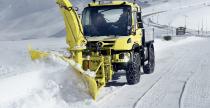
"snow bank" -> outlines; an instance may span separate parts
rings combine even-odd
[[[7,78],[4,78],[0,80],[0,108],[41,108],[77,108],[86,107],[87,105],[90,107],[94,107],[93,105],[92,98],[89,96],[87,87],[83,80],[78,78],[73,69],[71,69],[67,63],[60,60],[56,59],[53,57],[44,60],[45,62],[36,61],[35,63],[30,64],[30,69],[31,71]],[[22,71],[29,70],[29,69],[23,67]]]

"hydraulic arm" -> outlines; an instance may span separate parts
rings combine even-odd
[[[73,8],[71,2],[70,4],[69,0],[57,0],[57,4],[59,5],[61,13],[62,13],[64,20],[66,28],[66,41],[69,46],[68,50],[71,52],[72,56],[74,61],[81,66],[83,65],[83,55],[82,53],[85,48],[86,50],[86,44],[87,42],[85,38],[84,37],[83,33],[83,29],[80,18],[79,17],[77,13]],[[81,71],[82,70],[77,71],[77,73],[80,73],[79,77],[80,76],[83,80],[84,78],[85,83],[87,83],[90,94],[93,98],[94,99],[96,99],[96,96],[98,92],[98,88],[96,83],[95,78],[88,76],[85,74],[81,74]]]
[[[82,25],[80,20],[76,12],[73,8],[71,2],[70,4],[69,0],[57,0],[57,4],[59,5],[61,13],[62,13],[64,20],[66,28],[66,41],[69,46],[69,50],[73,53],[74,60],[78,63],[82,65],[82,52],[86,47],[86,43],[87,43],[85,38],[84,38]]]

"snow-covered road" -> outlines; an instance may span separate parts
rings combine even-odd
[[[155,73],[151,75],[142,75],[141,80],[139,84],[133,86],[127,85],[112,95],[105,101],[104,100],[100,106],[104,108],[208,108],[210,105],[210,56],[210,52],[209,43],[210,39],[202,39],[196,38],[195,41],[190,41],[186,43],[181,43],[164,49],[156,50],[156,66]]]

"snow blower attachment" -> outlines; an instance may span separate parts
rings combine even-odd
[[[32,60],[36,60],[44,58],[49,56],[52,55],[69,63],[75,70],[75,71],[80,78],[82,78],[87,85],[89,90],[89,92],[93,99],[95,100],[97,95],[100,88],[104,86],[108,79],[106,78],[105,77],[105,62],[106,64],[108,63],[104,61],[107,57],[100,56],[94,57],[89,57],[83,58],[82,54],[83,52],[86,48],[86,40],[83,35],[83,28],[80,20],[76,12],[73,8],[71,3],[67,0],[57,0],[57,4],[59,5],[60,9],[61,12],[64,18],[64,22],[65,22],[67,36],[66,37],[66,41],[69,46],[68,51],[70,51],[72,55],[71,59],[54,53],[52,52],[47,52],[35,50],[33,50],[29,45],[28,50]],[[109,65],[110,67],[110,62]]]
[[[56,4],[57,3],[64,18],[66,29],[66,43],[70,46],[67,50],[71,53],[71,57],[67,57],[51,52],[45,52],[34,50],[30,47],[28,49],[32,60],[35,60],[47,57],[51,55],[57,56],[55,58],[61,59],[69,63],[75,70],[77,74],[87,85],[91,96],[95,100],[98,94],[99,89],[106,85],[112,78],[113,74],[119,70],[126,70],[126,77],[128,84],[135,84],[139,82],[141,73],[140,69],[142,65],[144,72],[148,74],[154,72],[154,53],[153,38],[147,42],[144,32],[143,24],[141,18],[141,8],[137,4],[124,1],[111,1],[107,0],[103,1],[97,1],[93,0],[93,2],[88,4],[88,6],[83,10],[82,17],[82,22],[69,0],[57,0]]]
[[[95,100],[98,93],[98,89],[95,79],[95,72],[90,71],[86,71],[82,69],[80,64],[76,63],[73,59],[70,59],[66,57],[50,52],[44,52],[36,50],[34,50],[30,47],[28,47],[29,53],[31,55],[31,59],[34,60],[39,60],[46,57],[53,56],[66,62],[69,63],[70,66],[73,67],[73,68],[78,76],[82,79],[83,79],[83,80],[87,86],[89,90],[89,92],[93,99]]]

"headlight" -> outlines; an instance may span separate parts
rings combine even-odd
[[[130,57],[126,56],[125,55],[124,61],[127,62],[130,60]]]
[[[119,59],[121,59],[125,62],[128,62],[130,59],[130,54],[128,53],[122,53],[120,54],[119,55]]]

